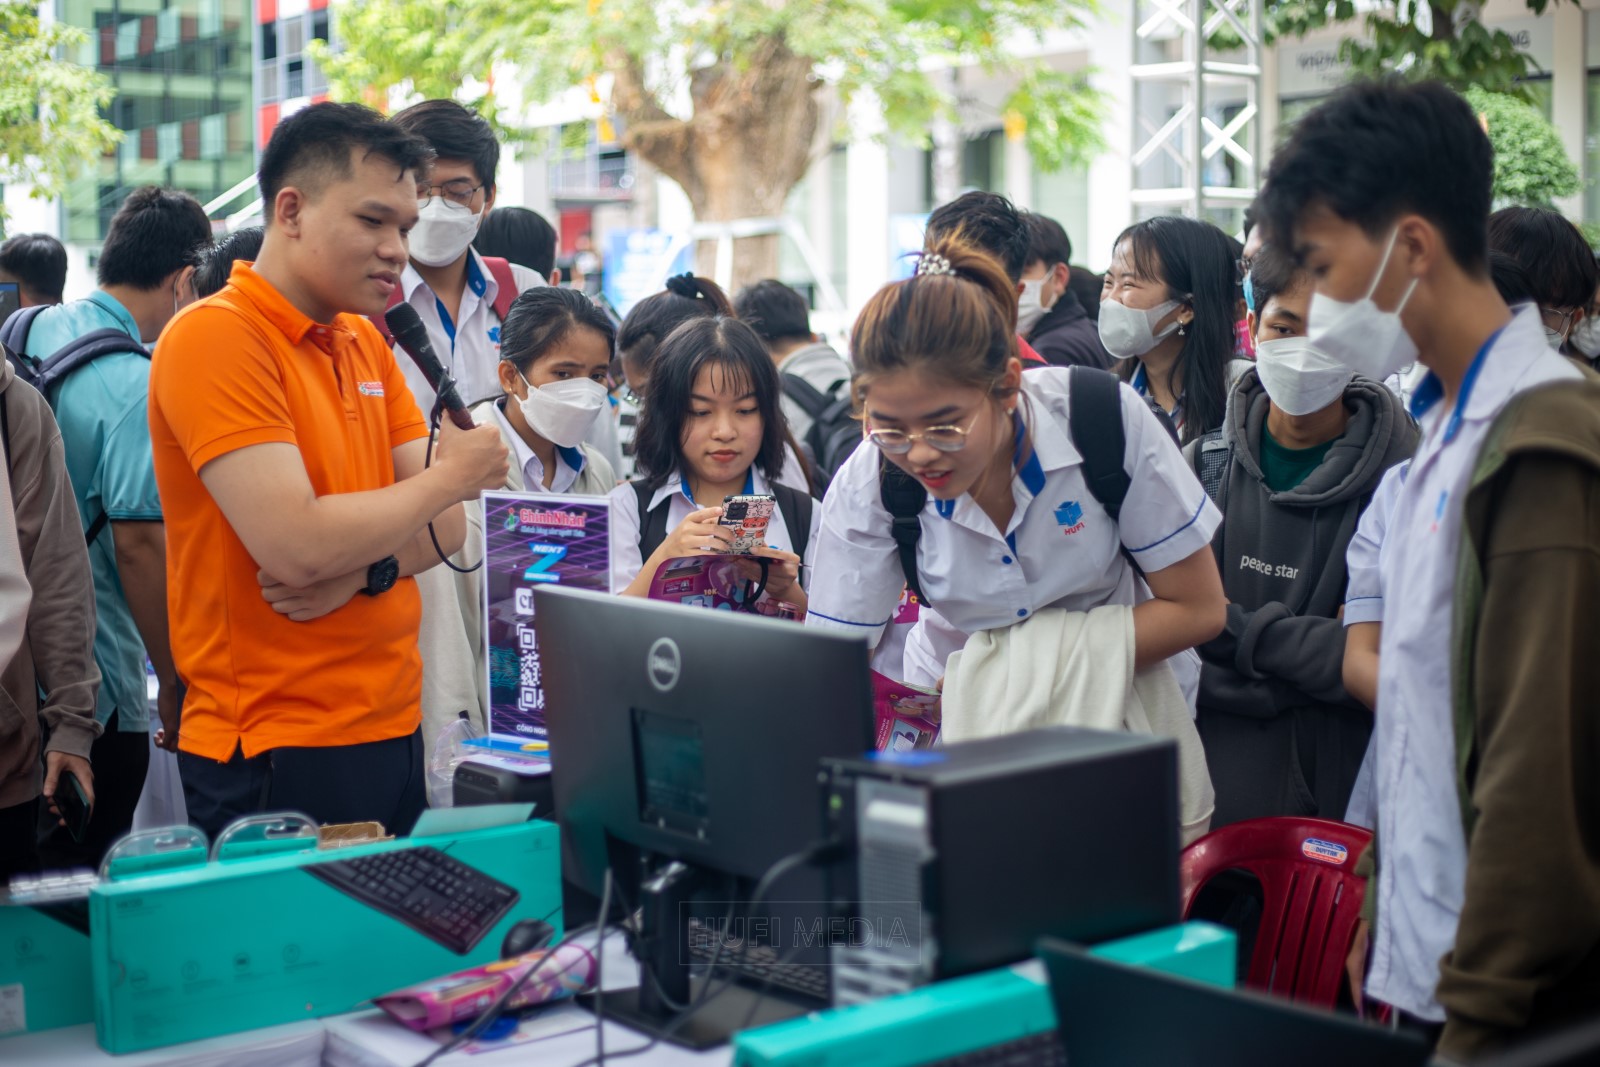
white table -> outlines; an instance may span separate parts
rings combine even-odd
[[[537,1064],[541,1067],[575,1067],[595,1054],[594,1016],[582,1007],[569,1003],[539,1014],[523,1025],[523,1032],[539,1039],[525,1043],[504,1042],[504,1047],[470,1054],[461,1050],[434,1062],[442,1067],[494,1067],[498,1064]],[[434,1039],[401,1026],[377,1009],[325,1019],[327,1038],[323,1062],[326,1067],[412,1067],[439,1046]],[[731,1045],[700,1053],[662,1042],[648,1053],[622,1061],[633,1067],[726,1067],[732,1060]],[[637,963],[626,953],[623,936],[615,932],[606,939],[603,960],[604,987],[608,990],[629,988],[637,983]],[[609,1021],[604,1025],[607,1057],[638,1047],[648,1041],[648,1036]],[[575,940],[592,946],[595,938],[591,935]]]

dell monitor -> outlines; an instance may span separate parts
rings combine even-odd
[[[642,1029],[660,1030],[690,996],[687,918],[693,898],[721,893],[719,903],[734,900],[780,861],[818,845],[826,834],[818,776],[820,760],[868,752],[874,742],[868,647],[856,639],[744,614],[546,587],[535,590],[535,625],[542,661],[556,812],[563,828],[563,875],[580,887],[600,895],[608,868],[628,905],[640,905],[650,931],[636,1005],[624,995],[607,994],[604,1011]],[[670,1039],[703,1047],[729,1036],[722,1019],[744,1014],[732,1009],[712,1013],[680,1026]],[[816,877],[809,903],[823,908],[823,878]],[[774,891],[768,899],[795,900]]]

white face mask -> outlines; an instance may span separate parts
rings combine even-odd
[[[473,213],[466,207],[436,195],[420,210],[418,220],[410,232],[408,247],[410,258],[430,267],[441,267],[455,262],[467,249],[477,232],[482,215]]]
[[[607,394],[603,385],[589,378],[554,381],[538,388],[529,385],[527,396],[518,401],[520,409],[530,429],[559,447],[576,447],[588,434],[596,418],[607,402]]]
[[[1573,346],[1586,357],[1593,359],[1600,355],[1600,317],[1587,316],[1572,329],[1570,340]]]
[[[1289,416],[1305,416],[1324,409],[1339,399],[1354,376],[1354,371],[1347,365],[1323,353],[1305,337],[1285,337],[1257,343],[1256,368],[1263,387],[1272,403]]]
[[[1150,309],[1130,308],[1114,299],[1106,299],[1101,302],[1098,323],[1098,331],[1102,344],[1114,358],[1123,359],[1142,357],[1179,328],[1180,323],[1175,319],[1158,335],[1153,332],[1155,324],[1180,305],[1180,301],[1168,300]]]
[[[1394,311],[1381,311],[1372,298],[1382,279],[1398,238],[1398,227],[1391,234],[1382,260],[1365,296],[1359,302],[1347,303],[1316,293],[1311,300],[1308,319],[1308,332],[1311,340],[1321,351],[1345,364],[1358,374],[1380,382],[1416,361],[1418,349],[1404,329],[1400,315],[1420,281],[1414,276]]]
[[[1018,311],[1017,332],[1025,337],[1049,309],[1042,303],[1042,290],[1046,278],[1022,281],[1023,288],[1018,301]]]

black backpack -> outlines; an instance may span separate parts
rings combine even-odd
[[[783,393],[800,406],[813,421],[802,443],[815,469],[829,481],[862,441],[861,422],[854,417],[849,378],[834,381],[825,393],[797,375],[786,373],[781,375]]]
[[[24,354],[28,334],[34,319],[47,308],[40,305],[21,309],[12,313],[0,328],[0,348],[15,371],[17,378],[39,391],[54,408],[51,392],[68,375],[100,357],[120,353],[136,353],[149,359],[149,351],[138,341],[119,329],[101,328],[77,337],[49,356],[41,359]],[[9,425],[5,394],[0,392],[0,438],[9,470],[11,457]],[[85,531],[86,542],[93,543],[109,522],[109,516],[102,512]]]
[[[1124,468],[1125,436],[1122,421],[1118,379],[1109,372],[1077,365],[1070,367],[1069,428],[1072,441],[1082,456],[1082,468],[1089,491],[1116,523],[1131,481]],[[891,534],[896,544],[907,586],[919,602],[932,606],[920,587],[917,569],[917,547],[922,533],[921,515],[927,500],[926,490],[914,477],[886,460],[880,478],[880,499],[892,518]],[[1138,569],[1124,547],[1123,554]],[[1171,434],[1170,419],[1164,424]]]

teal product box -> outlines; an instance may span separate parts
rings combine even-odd
[[[93,1020],[90,943],[87,902],[82,896],[77,900],[34,906],[8,901],[0,906],[0,1037],[82,1024]]]
[[[350,1011],[389,991],[496,959],[506,933],[518,921],[535,918],[562,930],[558,826],[544,820],[339,848],[258,855],[102,884],[91,890],[92,974],[97,1040],[107,1052],[125,1053]],[[311,872],[313,866],[403,850],[426,845],[516,890],[517,900],[499,920],[462,955]]]
[[[735,1035],[733,1067],[910,1067],[957,1056],[1054,1029],[1058,1025],[1042,963],[1034,959],[1023,964],[948,980],[873,1002],[828,1010]],[[1191,922],[1093,946],[1093,954],[1227,987],[1235,984],[1236,940],[1233,931],[1207,923]]]

